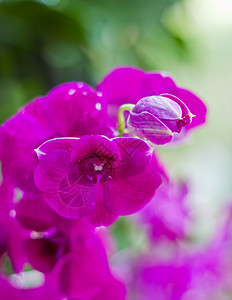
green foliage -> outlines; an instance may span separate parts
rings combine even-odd
[[[126,217],[121,217],[110,227],[112,228],[112,232],[116,242],[118,250],[122,250],[127,248],[131,248],[131,251],[141,251],[145,249],[148,243],[146,233],[145,235],[144,227],[139,225],[135,222]]]
[[[178,1],[172,0],[130,0],[126,1],[120,0],[51,0],[31,1],[1,0],[0,6],[0,121],[3,121],[27,101],[36,96],[46,93],[51,87],[62,82],[81,80],[93,84],[114,66],[123,64],[137,66],[149,70],[163,68],[166,60],[178,60],[183,58],[182,54],[188,51],[186,39],[178,32],[170,29],[162,20],[163,13]]]

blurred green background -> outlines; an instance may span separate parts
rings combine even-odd
[[[0,123],[6,119],[31,98],[44,94],[52,87],[62,82],[82,80],[94,86],[111,68],[120,65],[132,65],[148,70],[163,70],[173,75],[179,85],[191,89],[202,97],[208,106],[209,110],[207,125],[195,131],[183,145],[159,148],[160,155],[175,179],[181,178],[189,181],[190,188],[189,203],[193,217],[197,221],[194,226],[196,237],[204,239],[212,234],[223,216],[220,212],[222,207],[229,202],[232,185],[232,138],[232,120],[231,116],[232,106],[231,96],[232,70],[232,0],[126,0],[74,0],[8,1],[0,0]]]

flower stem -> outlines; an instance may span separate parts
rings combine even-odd
[[[118,130],[119,136],[121,136],[125,129],[125,122],[124,111],[131,111],[135,105],[131,104],[125,104],[121,105],[118,111]]]

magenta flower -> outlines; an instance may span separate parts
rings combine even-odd
[[[60,293],[69,299],[92,300],[101,300],[106,299],[121,300],[125,300],[126,292],[123,283],[114,278],[113,274],[111,272],[104,247],[100,239],[94,232],[93,227],[83,220],[78,220],[70,232],[70,252],[61,258],[54,270],[54,277],[60,289]]]
[[[2,163],[2,168],[3,176],[11,181],[16,186],[28,191],[35,190],[34,179],[34,172],[37,162],[36,154],[33,150],[47,140],[55,137],[66,136],[74,136],[78,137],[87,134],[103,134],[108,136],[113,135],[107,125],[106,105],[101,94],[96,92],[86,84],[79,82],[72,82],[59,85],[49,92],[47,96],[35,99],[23,108],[15,115],[3,124],[0,128],[0,159]]]
[[[188,191],[186,184],[182,182],[182,183],[174,185],[170,183],[162,185],[158,190],[155,196],[146,207],[143,208],[139,213],[139,219],[144,223],[148,225],[148,230],[152,241],[156,242],[162,242],[164,238],[169,240],[175,242],[179,239],[185,239],[188,233],[187,228],[188,223],[190,220],[189,212],[185,202]]]
[[[135,292],[136,297],[133,299],[138,300],[142,299],[151,300],[155,299],[164,300],[181,300],[186,291],[187,291],[190,284],[191,276],[191,268],[186,264],[179,265],[172,262],[172,263],[149,264],[144,263],[142,266],[141,262],[137,270],[133,283],[136,291]]]
[[[142,98],[150,96],[155,96],[168,93],[177,97],[188,107],[192,114],[196,115],[191,124],[186,125],[186,129],[188,130],[204,123],[205,122],[206,110],[205,104],[194,94],[188,90],[178,87],[170,76],[164,73],[156,73],[150,72],[146,73],[142,70],[130,67],[120,67],[122,68],[117,68],[109,73],[98,86],[97,89],[101,91],[108,104],[108,112],[116,121],[116,116],[117,108],[123,104],[128,103],[136,104]]]
[[[46,96],[38,98],[28,104],[0,127],[0,159],[2,163],[2,168],[3,176],[12,182],[12,184],[24,190],[30,191],[36,189],[33,178],[34,170],[36,166],[37,162],[36,156],[33,150],[47,140],[52,138],[70,136],[78,137],[89,134],[102,134],[108,137],[113,137],[112,131],[108,125],[107,109],[110,115],[116,116],[118,107],[122,104],[130,102],[134,104],[144,97],[168,93],[177,97],[188,106],[191,112],[196,115],[192,123],[188,125],[184,128],[189,129],[199,125],[205,122],[206,108],[202,101],[192,93],[187,90],[177,87],[171,78],[160,73],[145,73],[140,70],[132,68],[118,68],[110,73],[99,85],[96,92],[86,84],[82,82],[74,82],[61,84],[49,92]]]
[[[155,144],[164,144],[169,142],[172,140],[174,132],[180,132],[183,127],[191,123],[192,119],[192,115],[186,105],[178,98],[168,94],[163,94],[159,96],[153,96],[142,98],[133,108],[129,115],[128,121],[127,121],[130,132],[139,137],[150,141]]]
[[[115,138],[110,140],[103,136],[85,136],[81,138],[68,138],[54,139],[46,142],[39,147],[36,151],[40,162],[37,167],[35,173],[35,181],[38,188],[44,192],[45,198],[51,207],[59,214],[67,218],[78,218],[88,216],[95,225],[107,225],[111,223],[120,215],[127,215],[138,211],[146,204],[150,201],[161,182],[161,178],[155,167],[151,161],[151,153],[150,149],[146,143],[136,138]]]
[[[141,213],[143,222],[150,225],[153,239],[157,241],[163,236],[174,241],[186,235],[184,224],[187,215],[183,201],[186,189],[177,190],[168,184],[153,198],[162,180],[168,182],[168,176],[152,150],[143,139],[151,141],[156,144],[164,144],[171,140],[174,132],[180,132],[183,128],[190,129],[205,122],[206,109],[202,101],[189,91],[179,88],[170,77],[157,73],[148,73],[132,68],[118,68],[107,76],[98,87],[96,91],[83,82],[74,82],[62,84],[51,90],[46,96],[37,98],[21,109],[15,115],[0,126],[0,158],[2,169],[3,180],[0,186],[0,266],[2,271],[9,257],[14,271],[26,274],[31,271],[23,271],[26,263],[39,272],[42,278],[44,273],[45,282],[41,287],[24,289],[22,285],[15,288],[10,282],[14,276],[0,275],[0,299],[31,299],[126,300],[126,290],[124,284],[114,277],[109,265],[105,249],[100,238],[102,233],[94,227],[111,225],[119,216],[129,215],[141,210],[153,199],[153,203]],[[159,252],[151,248],[155,243],[150,243],[147,255],[151,254],[152,260],[147,263],[141,259],[137,265],[131,265],[132,274],[128,268],[128,281],[135,278],[135,299],[180,299],[188,290],[189,286],[198,289],[204,271],[211,270],[211,258],[206,261],[204,252],[201,260],[197,260],[198,252],[192,259],[181,253],[181,248],[175,249],[175,243],[170,244],[175,253],[166,261],[153,256]],[[120,121],[124,116],[124,109],[131,110],[128,120],[128,128],[140,138],[129,137],[120,126]],[[112,253],[115,249],[110,234],[105,232],[103,237],[107,250]],[[114,117],[118,111],[119,126],[116,130]],[[221,268],[226,261],[217,260],[216,268]],[[191,124],[192,113],[197,115]],[[123,104],[130,102],[128,106],[124,106],[117,110]],[[228,251],[224,252],[224,246],[220,253],[221,256]],[[162,248],[160,243],[155,245]]]

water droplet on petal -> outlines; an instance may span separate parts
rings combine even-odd
[[[68,94],[71,96],[72,95],[77,91],[74,89],[70,89],[68,92]]]
[[[97,94],[99,97],[102,97],[102,92],[98,91]]]
[[[87,94],[87,92],[85,91],[82,93],[85,97]]]
[[[16,211],[13,209],[9,211],[9,216],[13,218],[15,218],[16,214]]]
[[[96,106],[96,109],[100,111],[102,107],[101,104],[102,103],[96,103],[95,108]]]
[[[82,82],[78,82],[77,84],[78,88],[82,88],[84,85],[84,83]]]
[[[101,225],[101,226],[96,227],[96,232],[102,231],[103,230],[107,228],[107,226],[105,226]]]

